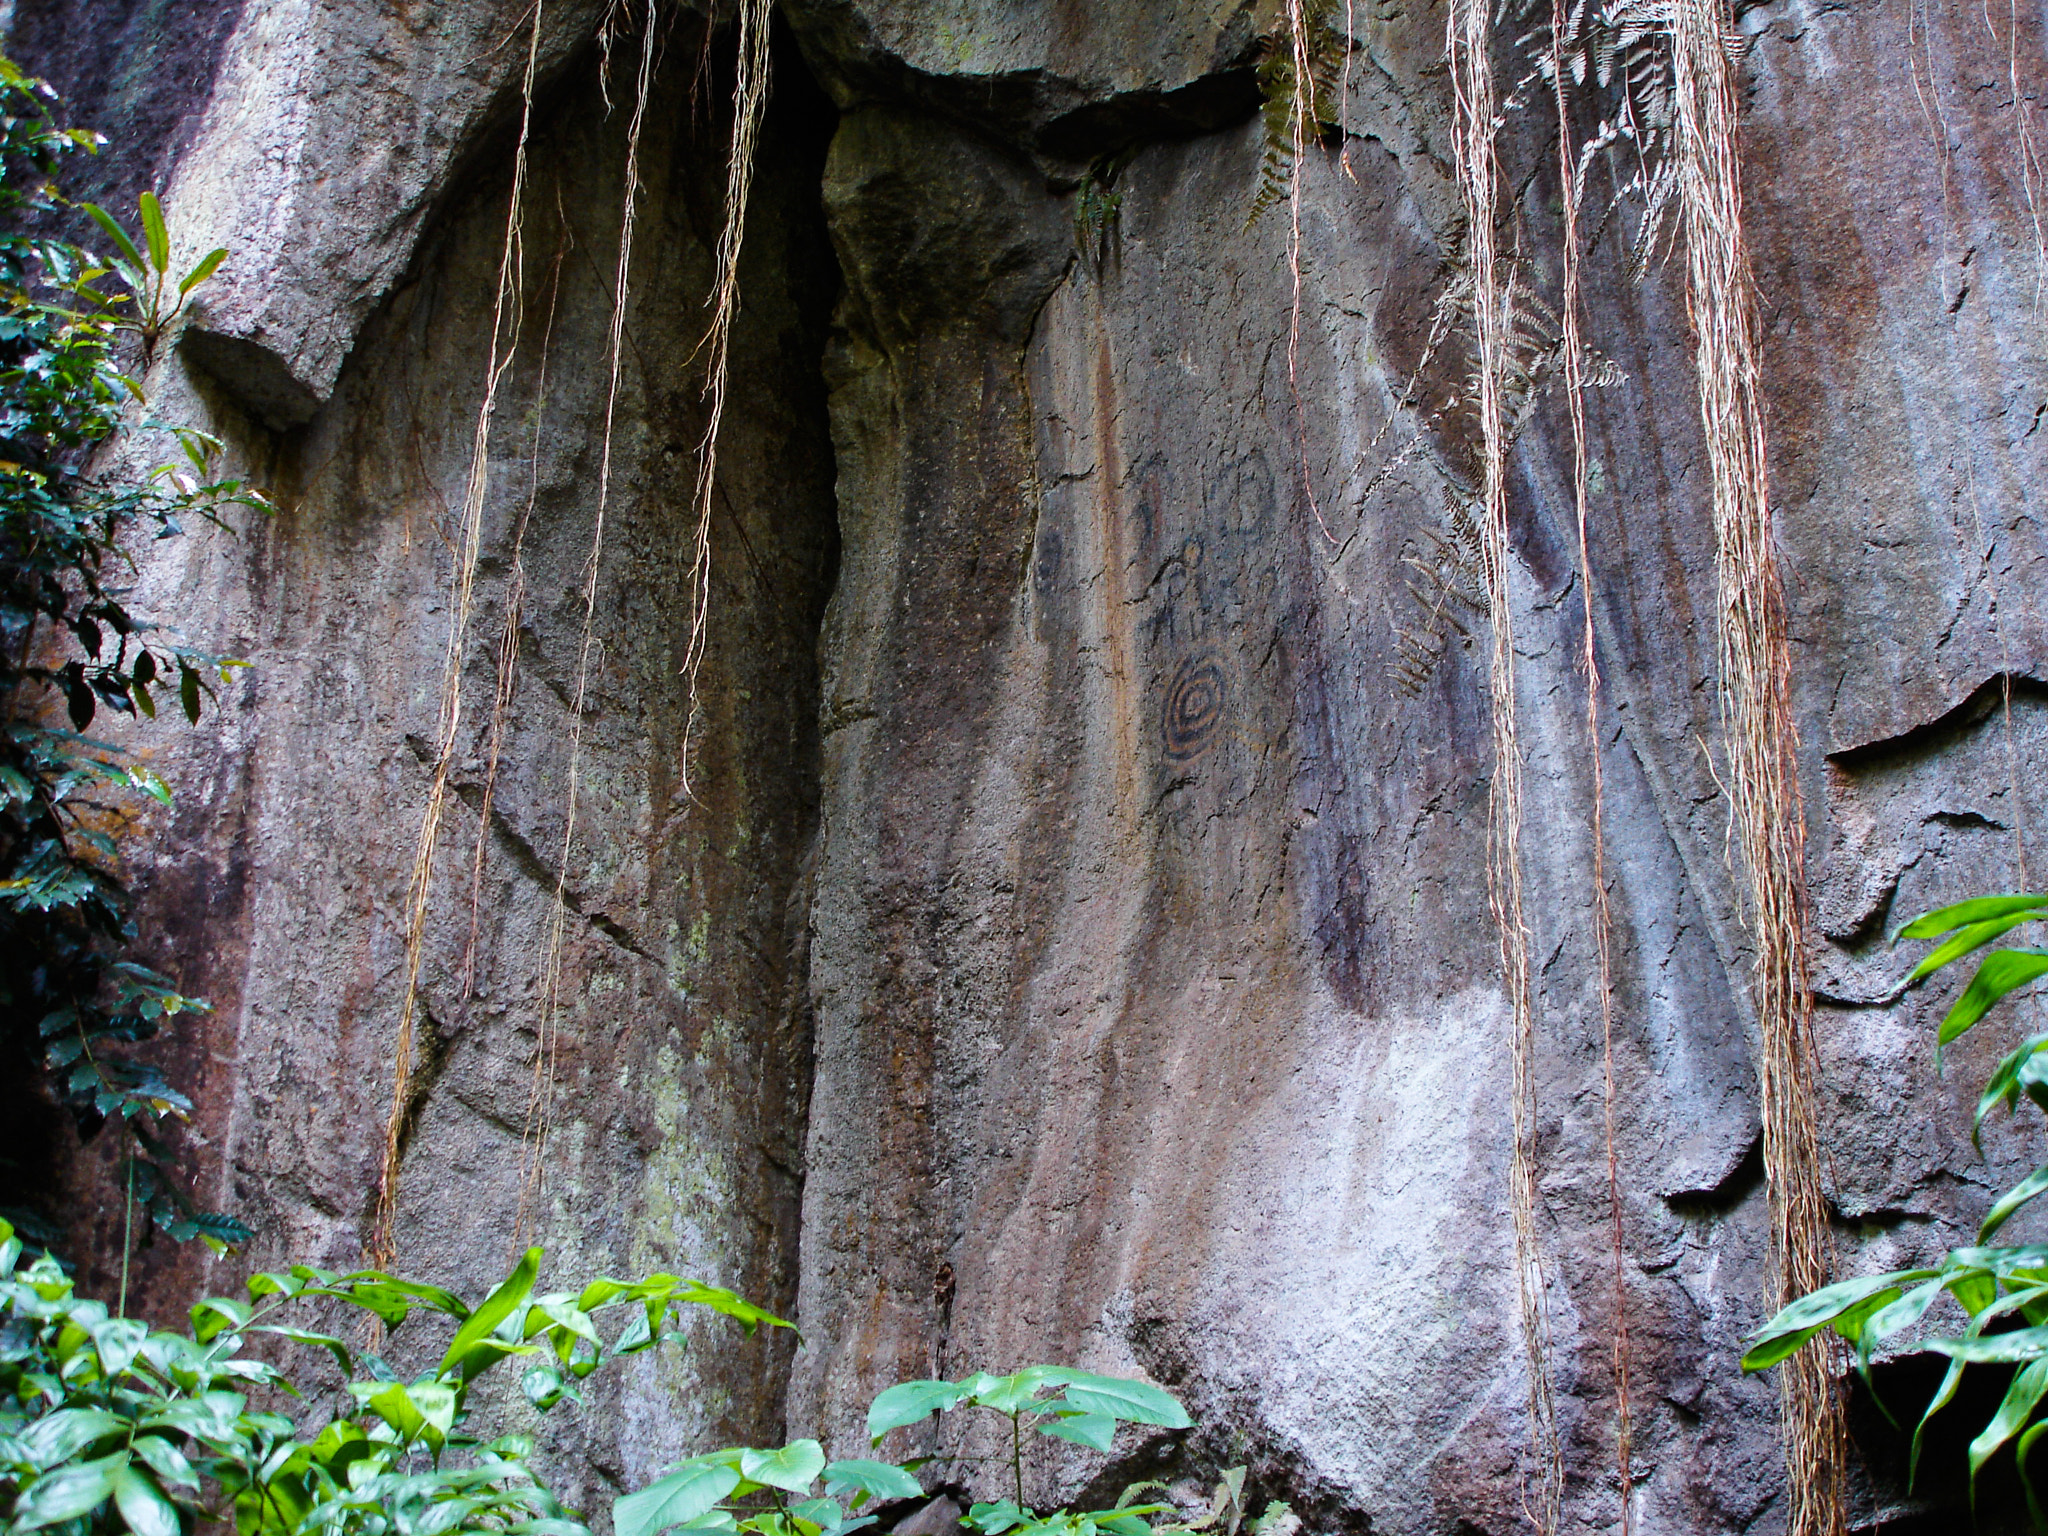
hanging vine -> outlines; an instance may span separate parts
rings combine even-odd
[[[724,221],[717,248],[711,322],[699,350],[710,355],[705,397],[708,403],[707,426],[700,445],[694,498],[693,558],[689,572],[690,626],[683,673],[687,682],[690,718],[686,724],[679,777],[686,794],[691,788],[690,750],[699,704],[698,683],[705,652],[710,601],[712,511],[720,431],[728,398],[728,360],[730,333],[738,296],[738,271],[759,134],[768,92],[771,0],[740,0],[733,124],[724,207]]]
[[[1458,178],[1466,216],[1476,362],[1476,399],[1484,456],[1480,500],[1481,570],[1490,624],[1489,699],[1495,762],[1489,803],[1488,886],[1511,1013],[1512,1108],[1510,1189],[1520,1325],[1527,1364],[1529,1430],[1537,1463],[1536,1489],[1529,1514],[1540,1536],[1557,1530],[1562,1487],[1562,1459],[1550,1374],[1546,1281],[1535,1221],[1537,1191],[1533,1139],[1533,1001],[1524,904],[1521,841],[1523,810],[1506,490],[1510,365],[1515,329],[1511,289],[1495,237],[1498,224],[1496,138],[1500,115],[1490,59],[1491,0],[1452,0],[1446,43],[1456,101],[1455,142]]]
[[[1586,685],[1586,731],[1592,794],[1591,839],[1594,937],[1597,957],[1603,1092],[1603,1125],[1611,1235],[1612,1372],[1614,1385],[1616,1462],[1621,1536],[1632,1531],[1632,1425],[1625,1237],[1617,1151],[1612,931],[1605,858],[1605,792],[1600,715],[1601,683],[1595,632],[1595,584],[1588,533],[1588,466],[1585,356],[1580,333],[1580,213],[1584,187],[1579,160],[1574,156],[1566,81],[1569,70],[1559,50],[1567,31],[1566,0],[1552,0],[1552,51],[1548,73],[1555,105],[1562,212],[1562,291],[1558,312],[1565,396],[1572,434],[1572,484],[1582,610],[1581,663]]]
[[[436,753],[408,891],[404,984],[380,1174],[365,1249],[373,1264],[388,1267],[407,1119],[412,1110],[412,1066],[432,873],[463,716],[463,667],[487,495],[490,432],[499,386],[517,354],[522,280],[521,238],[533,95],[544,6],[536,0],[528,36],[520,124],[482,401],[479,406],[457,544]],[[639,155],[658,44],[657,0],[646,0],[626,148],[622,218],[608,337],[608,373],[596,515],[582,582],[582,632],[571,713],[563,836],[541,967],[539,1009],[514,1241],[522,1241],[540,1189],[558,1059],[568,874],[575,848],[585,712],[596,651],[595,610],[611,487],[614,443],[640,176]],[[739,12],[739,56],[723,230],[717,247],[712,319],[699,351],[708,354],[706,397],[710,405],[695,488],[690,627],[684,667],[694,724],[709,612],[710,528],[719,433],[728,393],[728,355],[746,207],[767,90],[770,0],[742,0]],[[502,744],[502,722],[513,688],[523,578],[516,552],[498,656],[483,807],[471,874],[472,930],[464,964],[465,989],[473,977],[483,847]],[[605,58],[629,14],[620,0],[599,30]],[[537,489],[536,478],[515,539],[522,541]],[[682,779],[689,784],[687,731]]]
[[[1729,791],[1746,884],[1753,943],[1752,994],[1758,1021],[1764,1151],[1781,1303],[1823,1286],[1830,1268],[1823,1158],[1814,1113],[1817,1070],[1805,945],[1808,900],[1785,601],[1772,538],[1753,289],[1742,229],[1740,181],[1735,149],[1736,98],[1718,0],[1673,0],[1671,17],[1674,141],[1702,419],[1710,471],[1719,594],[1717,630]],[[1806,1351],[1780,1371],[1791,1536],[1839,1536],[1846,1528],[1842,1505],[1845,1430],[1832,1370],[1822,1351]]]
[[[463,667],[489,480],[488,446],[498,389],[517,352],[522,270],[521,229],[535,78],[544,7],[543,0],[534,0],[522,85],[521,112],[503,246],[499,268],[484,389],[478,409],[455,557],[436,753],[408,888],[404,942],[404,985],[393,1059],[393,1090],[384,1133],[380,1172],[365,1248],[374,1268],[388,1268],[394,1256],[392,1232],[406,1125],[412,1097],[412,1067],[416,1020],[421,1007],[419,986],[435,858],[463,716]]]
[[[597,513],[585,569],[582,642],[573,699],[563,838],[540,987],[541,1007],[524,1140],[524,1172],[513,1242],[520,1243],[542,1194],[559,1051],[568,872],[575,841],[586,697],[591,666],[595,655],[594,620],[610,481],[639,178],[639,151],[656,51],[656,0],[647,0],[632,115],[628,127],[624,203],[609,338],[609,367]],[[721,233],[716,251],[711,322],[697,351],[707,355],[707,427],[701,442],[693,499],[693,560],[689,571],[690,623],[683,670],[690,705],[678,775],[686,794],[691,786],[690,745],[698,709],[698,682],[706,646],[710,606],[711,528],[719,434],[728,397],[730,331],[738,300],[738,269],[760,128],[767,97],[772,0],[740,0],[734,114]]]
[[[582,630],[571,706],[563,833],[545,943],[540,988],[540,1009],[522,1148],[523,1174],[511,1241],[515,1249],[525,1242],[529,1222],[543,1192],[546,1142],[551,1125],[554,1084],[558,1065],[565,926],[569,909],[567,883],[576,834],[584,722],[590,669],[596,649],[595,609],[611,483],[616,409],[620,386],[639,180],[639,152],[657,47],[656,0],[647,0],[636,72],[634,106],[627,128],[621,224],[607,341],[608,369],[597,503],[582,590]],[[621,13],[615,10],[607,20],[607,53],[610,29]]]

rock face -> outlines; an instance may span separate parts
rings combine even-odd
[[[401,1263],[475,1288],[531,1233],[569,1270],[677,1267],[744,1290],[802,1323],[795,1355],[722,1337],[622,1381],[563,1454],[571,1490],[636,1479],[703,1437],[816,1433],[850,1455],[871,1393],[897,1379],[1053,1358],[1172,1385],[1200,1421],[1185,1442],[1035,1464],[1041,1496],[1238,1464],[1323,1529],[1514,1531],[1529,1460],[1507,1214],[1508,1026],[1485,890],[1489,729],[1456,548],[1475,463],[1442,306],[1459,250],[1440,9],[1336,8],[1351,37],[1342,126],[1302,161],[1299,200],[1250,217],[1267,150],[1249,66],[1267,15],[1224,0],[788,0],[747,240],[699,712],[686,697],[688,491],[704,417],[697,341],[719,218],[729,28],[662,12],[579,737],[584,584],[606,455],[607,350],[635,31],[612,37],[606,113],[595,3],[545,8],[516,354],[494,420],[478,605],[460,644],[467,713],[428,937],[422,1065],[406,1110]],[[412,850],[433,756],[458,512],[487,359],[526,32],[519,5],[251,5],[189,47],[193,88],[175,111],[109,86],[154,36],[146,6],[99,55],[68,44],[63,0],[18,0],[15,47],[147,127],[179,234],[237,253],[157,387],[215,424],[279,496],[280,515],[236,539],[167,545],[144,569],[153,605],[252,667],[212,728],[163,748],[180,803],[141,874],[183,980],[219,1004],[195,1056],[210,1193],[259,1226],[255,1260],[353,1258],[383,1145]],[[1968,1040],[1937,1077],[1930,1009],[1882,938],[1914,910],[2040,877],[2048,706],[2042,495],[2041,36],[2038,19],[1766,4],[1745,10],[1745,172],[1802,731],[1824,1100],[1845,1273],[1905,1264],[1955,1244],[2035,1154],[2023,1123],[1969,1146],[1968,1107],[1999,1042]],[[1597,743],[1587,735],[1569,420],[1542,390],[1514,449],[1513,517],[1546,1272],[1571,1527],[1618,1524],[1612,1353],[1618,1326],[1591,880],[1591,753],[1601,753],[1615,942],[1614,1076],[1639,1530],[1736,1531],[1782,1524],[1772,1388],[1734,1363],[1770,1303],[1744,940],[1717,781],[1713,553],[1679,263],[1629,276],[1626,212],[1603,223],[1587,257],[1587,342],[1616,366],[1590,400],[1592,598],[1605,691]],[[1527,281],[1558,292],[1558,194],[1550,120],[1525,105],[1503,130]],[[1898,1443],[1858,1407],[1865,1518],[1904,1508]],[[568,1007],[539,1051],[547,932],[560,910]],[[157,1302],[227,1276],[161,1269]],[[515,689],[492,706],[508,622]]]

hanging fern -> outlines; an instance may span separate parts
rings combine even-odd
[[[1588,234],[1588,243],[1601,237],[1607,223],[1625,208],[1634,209],[1636,230],[1629,241],[1628,272],[1639,280],[1661,251],[1675,205],[1676,169],[1668,148],[1674,117],[1672,52],[1673,0],[1614,0],[1600,7],[1578,0],[1555,30],[1546,23],[1521,38],[1521,49],[1532,62],[1532,76],[1548,82],[1560,68],[1578,89],[1599,103],[1600,119],[1596,131],[1580,149],[1578,184],[1583,188],[1587,166],[1602,152],[1622,151],[1612,196]],[[1722,42],[1732,61],[1739,58],[1746,39],[1728,32]]]
[[[1300,0],[1299,6],[1283,6],[1270,26],[1259,36],[1256,72],[1261,95],[1264,147],[1258,187],[1246,219],[1246,228],[1289,196],[1298,140],[1317,138],[1339,128],[1342,93],[1342,67],[1351,42],[1336,22],[1337,0]],[[1305,47],[1297,50],[1291,11],[1298,15]],[[1309,61],[1304,80],[1297,64],[1298,53]]]
[[[1446,484],[1443,496],[1444,515],[1441,526],[1422,529],[1426,549],[1403,560],[1411,571],[1406,585],[1422,614],[1413,626],[1396,625],[1397,680],[1407,694],[1418,695],[1449,647],[1451,633],[1469,634],[1463,614],[1485,612],[1483,567],[1470,498]],[[1562,372],[1565,344],[1557,313],[1535,290],[1518,264],[1503,260],[1498,284],[1505,312],[1499,381],[1504,450],[1511,451],[1534,417],[1546,388]],[[1443,421],[1474,415],[1480,387],[1475,364],[1462,391],[1432,413],[1370,479],[1365,492],[1368,496],[1400,467],[1423,453]],[[1473,285],[1469,274],[1452,283],[1438,303],[1438,319],[1432,338],[1459,325],[1468,333],[1472,325]],[[1580,349],[1581,382],[1592,387],[1608,387],[1626,378],[1620,367],[1591,348]]]
[[[1413,625],[1396,625],[1396,680],[1402,691],[1413,697],[1420,694],[1450,646],[1452,633],[1469,638],[1472,620],[1486,613],[1483,541],[1471,499],[1446,485],[1443,489],[1444,516],[1441,526],[1422,528],[1422,549],[1403,558],[1408,570],[1405,585],[1421,616]]]
[[[1136,144],[1115,153],[1097,158],[1085,172],[1075,192],[1074,237],[1077,256],[1098,273],[1121,255],[1121,216],[1123,193],[1115,187],[1118,176],[1137,154]]]

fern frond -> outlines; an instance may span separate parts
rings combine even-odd
[[[1471,500],[1447,485],[1442,490],[1442,521],[1437,527],[1423,526],[1416,551],[1402,558],[1409,573],[1403,585],[1420,613],[1412,627],[1396,625],[1396,682],[1406,694],[1418,695],[1450,648],[1453,635],[1469,639],[1473,623],[1488,611],[1485,570],[1486,544]]]
[[[1298,80],[1297,51],[1285,8],[1273,27],[1259,37],[1256,72],[1260,91],[1264,144],[1257,189],[1244,225],[1248,230],[1264,212],[1288,198],[1295,169],[1295,140],[1318,139],[1341,124],[1342,66],[1351,42],[1335,21],[1338,0],[1301,0],[1300,8],[1308,68],[1306,81]]]

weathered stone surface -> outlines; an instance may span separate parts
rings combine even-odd
[[[716,122],[691,129],[695,22],[670,40],[652,122],[577,849],[566,884],[575,1000],[536,1228],[570,1265],[694,1267],[794,1308],[807,1342],[789,1362],[734,1356],[622,1387],[569,1451],[577,1487],[642,1472],[704,1433],[820,1432],[842,1454],[876,1388],[900,1377],[1060,1358],[1173,1385],[1202,1426],[1103,1464],[1078,1452],[1041,1455],[1041,1495],[1242,1462],[1319,1529],[1508,1533],[1524,1516],[1523,1362],[1508,1259],[1506,1011],[1484,896],[1489,751],[1481,650],[1407,594],[1474,473],[1456,345],[1431,348],[1459,237],[1437,7],[1353,11],[1346,136],[1303,165],[1298,283],[1287,208],[1246,224],[1264,150],[1247,69],[1261,13],[1214,3],[792,0],[765,150],[721,499],[717,623],[693,807],[675,783],[692,361],[720,183]],[[281,492],[286,511],[238,544],[166,546],[149,590],[201,637],[256,662],[220,729],[166,760],[184,795],[147,887],[221,1008],[196,1066],[223,1197],[261,1220],[260,1257],[345,1258],[359,1239],[388,1091],[400,910],[446,638],[450,509],[480,388],[509,146],[518,7],[249,7],[179,121],[173,215],[196,243],[235,232],[237,260],[188,357],[230,382],[192,388]],[[2017,122],[2048,143],[2037,19],[1864,5],[1749,7],[1745,178],[1764,325],[1814,896],[1841,1263],[1864,1271],[1957,1242],[2036,1150],[2024,1127],[1968,1144],[1969,1101],[1996,1039],[1962,1044],[1938,1078],[1931,1022],[1882,940],[1907,913],[2041,875],[2043,258]],[[1772,1388],[1736,1369],[1739,1340],[1769,1307],[1742,928],[1715,780],[1714,573],[1679,265],[1626,276],[1623,217],[1588,259],[1587,340],[1622,371],[1591,398],[1592,553],[1616,949],[1616,1148],[1639,1529],[1770,1530],[1781,1488]],[[416,1267],[478,1283],[505,1258],[520,1182],[537,957],[559,858],[582,568],[594,508],[622,125],[594,91],[596,6],[550,5],[525,344],[501,411],[462,808],[444,849],[401,1247]],[[1547,393],[1517,441],[1514,576],[1537,970],[1542,1235],[1573,1529],[1618,1517],[1612,1442],[1613,1264],[1569,422]],[[466,973],[491,645],[501,624],[514,531],[537,484],[514,699]],[[1531,280],[1555,294],[1558,178],[1538,108],[1510,117],[1503,145]],[[1072,184],[1117,151],[1115,240],[1077,235]],[[1896,1511],[1896,1448],[1873,1431],[1859,1509]]]
[[[319,0],[193,8],[162,0],[130,0],[128,27],[114,34],[100,8],[63,0],[26,0],[16,6],[15,34],[36,58],[55,55],[59,82],[85,85],[81,109],[106,108],[97,125],[141,147],[174,215],[186,261],[219,245],[233,253],[221,280],[209,286],[197,318],[197,360],[278,429],[302,425],[327,398],[362,327],[406,267],[431,209],[460,178],[460,152],[477,148],[481,131],[513,109],[526,62],[526,5],[506,0],[456,6],[359,6]],[[537,65],[545,82],[585,40],[602,8],[598,0],[558,0],[547,6]],[[77,56],[90,41],[105,50],[118,39],[120,68],[95,71]],[[189,82],[178,116],[170,115],[182,74]]]
[[[1085,163],[1140,138],[1212,130],[1244,118],[1259,100],[1249,72],[1261,27],[1273,19],[1252,0],[1142,0],[1106,6],[1079,0],[1034,0],[994,7],[967,0],[907,4],[895,0],[797,0],[790,6],[810,60],[843,108],[861,101],[916,101],[953,120],[971,123],[1058,162]]]
[[[1214,1438],[1328,1522],[1404,1530],[1517,1524],[1523,1382],[1507,1268],[1505,1026],[1484,910],[1485,708],[1477,657],[1455,641],[1418,696],[1397,686],[1398,632],[1422,625],[1402,578],[1442,524],[1441,486],[1472,483],[1469,440],[1455,416],[1391,478],[1380,474],[1464,367],[1441,354],[1423,371],[1423,407],[1379,435],[1422,356],[1456,234],[1435,16],[1374,22],[1355,63],[1357,140],[1307,168],[1299,335],[1293,358],[1283,212],[1241,231],[1260,151],[1256,127],[1144,150],[1123,176],[1121,259],[1072,265],[1020,349],[984,321],[974,394],[927,404],[925,336],[906,346],[850,301],[833,404],[846,572],[826,634],[826,697],[848,726],[829,738],[813,970],[820,1019],[801,1294],[814,1335],[791,1392],[798,1422],[848,1432],[870,1391],[945,1360],[997,1369],[1062,1345],[1103,1369],[1146,1370],[1187,1390]],[[1915,103],[1903,38],[1753,10],[1751,172],[1811,775],[1819,901],[1824,914],[1819,975],[1903,968],[1871,952],[1883,917],[2013,880],[2009,770],[2037,801],[2024,688],[2012,761],[1986,727],[1938,730],[1887,777],[1885,737],[1941,717],[1993,673],[2038,666],[2032,619],[1991,627],[1990,585],[2022,586],[2035,532],[2015,514],[1958,546],[1954,510],[1969,472],[2019,505],[2037,473],[2015,441],[2043,396],[2023,189],[2009,181],[1969,205],[1991,267],[1982,341],[1953,340],[1927,269],[1940,237],[1908,169],[1866,147]],[[1625,281],[1611,237],[1593,254],[1589,339],[1627,372],[1593,401],[1594,557],[1608,694],[1606,827],[1618,936],[1619,1170],[1626,1196],[1638,1511],[1649,1529],[1721,1529],[1773,1518],[1772,1393],[1734,1369],[1739,1337],[1768,1310],[1741,929],[1725,861],[1725,808],[1700,743],[1715,736],[1712,551],[1678,274]],[[1613,1317],[1587,848],[1589,798],[1565,420],[1548,401],[1520,443],[1516,500],[1521,688],[1532,797],[1526,854],[1539,966],[1544,1220],[1574,1522],[1615,1519],[1608,1361]],[[1993,1179],[2024,1167],[2018,1146],[1974,1174],[1954,1090],[1933,1076],[1918,995],[1901,1009],[1826,1013],[1829,1128],[1853,1268],[1920,1258],[1966,1230]],[[993,450],[937,469],[910,434],[872,431],[989,403],[1019,354],[1036,442],[1021,470]],[[1880,220],[1900,259],[1859,265],[1855,301],[1898,316],[1859,373],[1836,345],[1840,278],[1817,276],[1858,218]],[[903,207],[894,181],[848,209],[841,178],[827,192],[851,296],[916,237],[863,241],[863,222]],[[1966,157],[1989,161],[2011,106],[1965,85],[1999,62],[1956,33],[1933,99],[1979,115]],[[1536,250],[1556,236],[1541,119],[1508,130]],[[1008,590],[955,617],[990,547],[1027,549]],[[1826,70],[1858,83],[1847,113],[1807,83]],[[1876,377],[1908,379],[1921,401],[1895,406]],[[1016,229],[1047,221],[1021,187]]]

